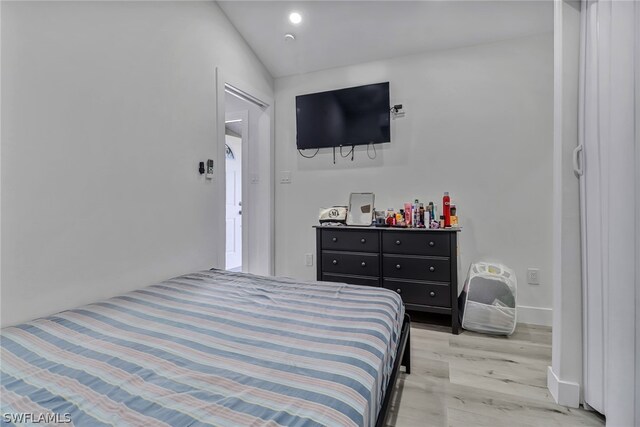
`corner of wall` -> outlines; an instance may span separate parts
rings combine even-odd
[[[580,403],[580,385],[576,383],[567,381],[562,381],[553,371],[552,367],[548,365],[547,376],[547,386],[555,402],[560,405],[574,408],[578,408]]]

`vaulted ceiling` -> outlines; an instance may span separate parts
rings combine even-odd
[[[414,54],[432,50],[461,47],[553,31],[553,1],[487,1],[483,0],[463,1],[388,1],[218,1],[219,5],[274,77],[279,77],[347,65]],[[289,15],[294,10],[302,15],[302,22],[296,25],[289,22]],[[285,33],[293,34],[296,41],[285,41]]]

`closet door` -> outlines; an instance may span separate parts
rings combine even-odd
[[[607,99],[599,93],[599,66],[603,58],[599,57],[598,40],[598,1],[582,2],[581,33],[579,139],[580,145],[574,154],[574,166],[580,177],[581,205],[583,302],[584,388],[584,401],[598,412],[605,413],[605,337],[606,302],[607,294],[605,290],[606,263],[603,257],[608,253],[607,242],[603,237],[607,233],[606,208],[603,204],[607,176],[606,169],[608,152],[600,143],[600,115],[602,110],[600,101]]]
[[[636,370],[640,356],[640,342],[636,342],[635,324],[639,315],[636,306],[640,291],[637,287],[639,250],[636,210],[640,202],[640,167],[637,163],[638,135],[637,111],[640,107],[636,98],[640,76],[640,70],[636,69],[640,52],[640,2],[610,1],[587,1],[583,6],[580,104],[579,127],[584,163],[580,168],[580,148],[575,152],[574,166],[581,177],[581,223],[583,240],[584,356],[584,399],[586,403],[607,416],[607,425],[618,426],[640,425],[635,410],[640,404],[640,396],[635,394],[640,387],[635,382],[640,375]]]

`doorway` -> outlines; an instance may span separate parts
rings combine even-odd
[[[218,141],[217,148],[217,191],[225,202],[217,204],[217,237],[217,268],[261,275],[272,275],[274,268],[274,230],[273,211],[274,191],[273,170],[274,166],[273,151],[274,140],[273,127],[273,98],[234,78],[226,77],[221,68],[216,68]]]
[[[243,172],[244,143],[248,138],[248,111],[242,112],[228,112],[225,116],[225,164],[226,186],[225,196],[226,214],[225,218],[226,228],[226,243],[225,270],[241,272],[243,264],[243,223],[242,210],[243,188],[242,184]],[[227,102],[226,105],[233,109],[234,102]]]

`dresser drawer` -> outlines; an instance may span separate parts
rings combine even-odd
[[[322,230],[321,246],[323,250],[339,250],[365,252],[379,252],[379,235],[377,231],[341,230]]]
[[[370,286],[375,287],[379,287],[380,285],[378,278],[358,276],[353,276],[327,273],[323,273],[321,280],[325,281],[334,282],[338,282],[356,285]]]
[[[354,253],[334,251],[322,251],[322,271],[330,273],[339,273],[357,275],[379,277],[379,255],[367,253]]]
[[[441,307],[451,307],[451,302],[450,285],[427,284],[391,279],[383,279],[383,287],[393,290],[400,294],[404,302],[408,304],[416,304]]]
[[[450,282],[450,262],[448,258],[441,258],[419,257],[400,255],[393,255],[383,254],[383,277],[432,281],[445,282]]]
[[[423,232],[401,231],[399,232],[389,232],[383,233],[382,240],[382,249],[384,253],[398,254],[419,255],[449,256],[450,250],[449,233],[441,232]]]

